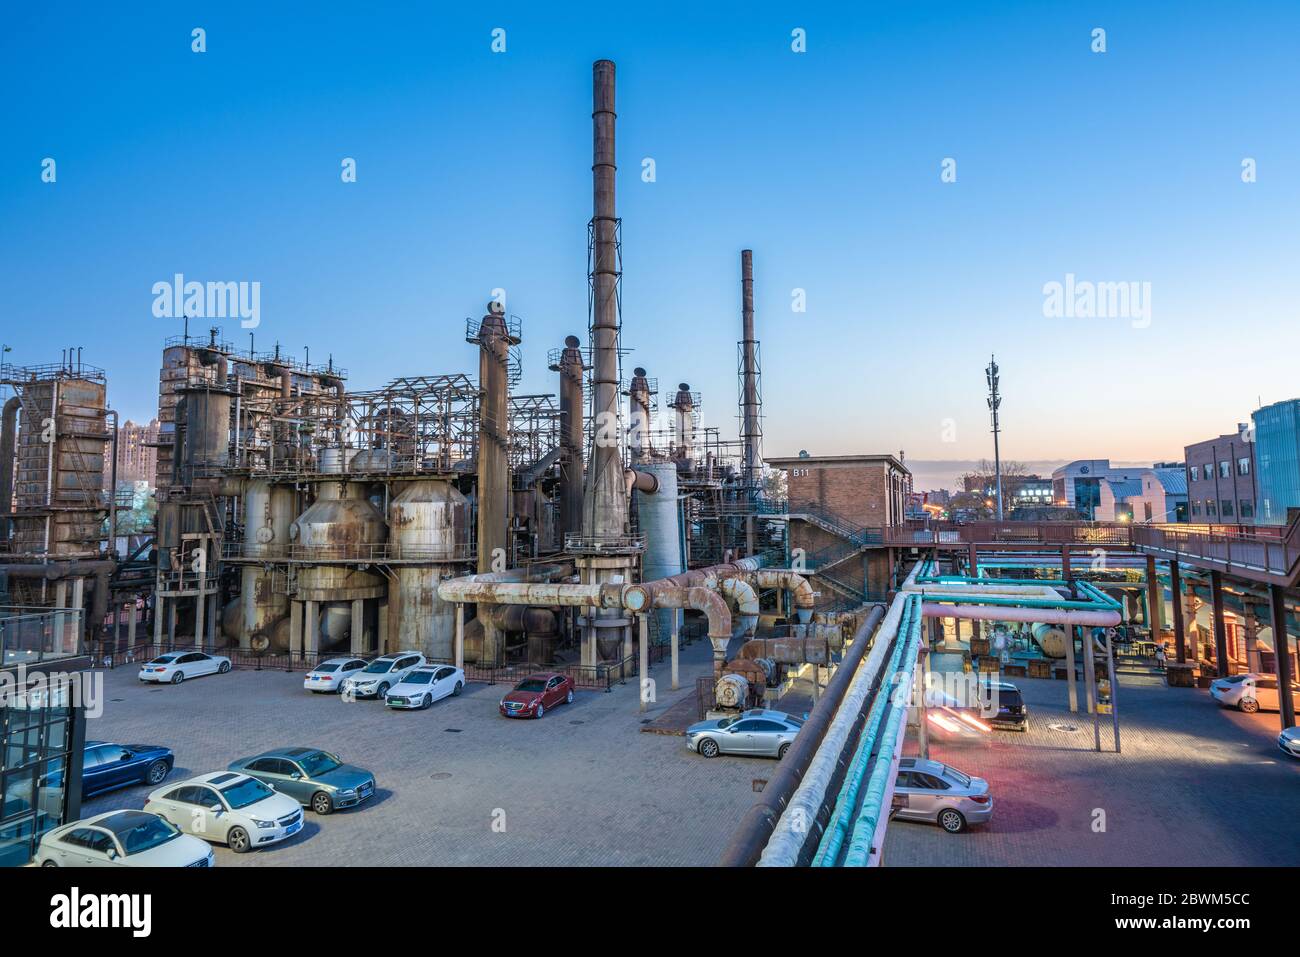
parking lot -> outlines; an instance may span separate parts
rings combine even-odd
[[[891,823],[884,854],[889,865],[1110,865],[1114,866],[1173,865],[1236,867],[1300,864],[1300,763],[1282,754],[1274,743],[1280,727],[1276,713],[1243,714],[1219,708],[1206,691],[1168,688],[1156,677],[1123,676],[1118,693],[1122,736],[1122,754],[1093,752],[1092,716],[1068,712],[1065,681],[1014,678],[1032,712],[1028,731],[955,738],[931,735],[931,757],[990,781],[995,811],[991,823],[954,836],[922,823]],[[1102,746],[1113,752],[1109,715],[1102,715]]]
[[[375,773],[378,795],[364,806],[323,817],[308,813],[304,830],[284,843],[239,856],[217,845],[217,865],[685,865],[714,864],[740,815],[754,801],[752,779],[771,775],[775,761],[730,756],[706,760],[686,751],[683,738],[639,732],[643,718],[651,718],[693,692],[695,677],[711,669],[708,642],[698,642],[682,650],[682,690],[670,693],[667,662],[651,669],[661,694],[644,717],[638,711],[636,684],[616,685],[612,693],[579,691],[574,703],[548,712],[541,721],[500,718],[496,705],[508,686],[470,683],[461,697],[445,699],[426,711],[391,711],[375,700],[348,703],[333,695],[314,695],[302,690],[302,673],[244,670],[163,686],[141,684],[130,666],[106,673],[104,714],[89,722],[88,737],[128,744],[162,744],[175,750],[177,766],[168,781],[226,767],[230,761],[279,746],[319,746]],[[83,816],[119,807],[142,807],[149,789],[139,785],[86,801]]]

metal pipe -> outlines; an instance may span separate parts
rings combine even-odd
[[[645,461],[651,453],[650,436],[651,423],[650,416],[650,390],[646,370],[641,367],[635,367],[628,392],[630,403],[630,440],[633,462]]]
[[[583,374],[584,368],[579,339],[574,336],[568,336],[557,367],[560,377],[561,445],[559,505],[561,530],[560,545],[568,535],[579,535],[582,529],[583,491],[583,442],[584,420]]]
[[[805,774],[843,700],[853,678],[872,643],[871,638],[885,615],[885,606],[875,605],[860,625],[844,658],[829,681],[823,694],[758,799],[742,817],[719,862],[723,867],[749,867],[757,862],[778,821]]]
[[[653,494],[659,492],[660,486],[658,478],[652,473],[629,468],[624,470],[624,476],[626,488],[626,494],[630,497],[632,491],[634,490],[648,494]]]
[[[752,637],[757,624],[760,612],[759,600],[756,592],[752,586],[741,577],[725,578],[719,582],[719,592],[734,608],[732,637],[740,637],[747,634]]]
[[[1121,621],[1121,614],[1115,610],[1095,611],[1083,611],[1037,607],[1029,608],[981,605],[949,605],[926,602],[923,606],[924,617],[949,618],[977,621],[1003,621],[1108,627],[1118,625]]]

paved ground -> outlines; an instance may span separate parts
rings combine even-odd
[[[497,714],[497,704],[506,687],[471,683],[460,698],[446,699],[424,712],[392,712],[375,700],[348,704],[336,697],[303,692],[301,673],[239,671],[161,687],[139,684],[133,669],[121,668],[107,674],[104,715],[90,722],[88,737],[128,743],[160,743],[175,749],[178,767],[170,780],[225,767],[231,761],[275,746],[323,746],[376,774],[379,794],[369,804],[322,818],[308,813],[305,831],[280,845],[239,856],[217,846],[218,865],[337,865],[353,863],[388,865],[711,865],[718,859],[738,817],[754,800],[752,779],[769,777],[775,761],[727,756],[706,760],[686,751],[682,738],[641,733],[635,685],[617,686],[612,693],[580,691],[574,704],[557,709],[538,721],[505,720]],[[668,663],[653,667],[661,698],[646,715],[652,717],[694,690],[694,678],[710,670],[710,646],[700,641],[682,650],[682,691],[668,692]],[[84,814],[143,804],[149,789],[141,786],[87,801]]]
[[[1300,864],[1300,764],[1277,750],[1278,716],[1270,712],[1251,716],[1219,708],[1206,691],[1166,688],[1158,677],[1125,677],[1119,683],[1122,753],[1094,753],[1091,715],[1068,712],[1066,682],[1015,678],[1031,709],[1030,730],[967,738],[931,738],[931,756],[990,781],[996,809],[989,825],[951,836],[935,826],[899,821],[889,825],[885,857],[889,865],[1211,865],[1223,867]],[[1104,812],[1105,831],[1093,831],[1096,810]],[[1103,725],[1102,747],[1112,749],[1109,725]],[[1074,733],[1051,728],[1053,724],[1078,727]]]

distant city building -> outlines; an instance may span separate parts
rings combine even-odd
[[[1103,478],[1098,486],[1099,500],[1092,517],[1098,521],[1130,521],[1136,523],[1167,523],[1187,521],[1188,507],[1186,472],[1181,463],[1157,463],[1157,467],[1140,472],[1137,478]]]
[[[1185,477],[1189,502],[1189,521],[1196,523],[1231,523],[1254,524],[1258,519],[1254,433],[1249,423],[1240,423],[1236,432],[1185,446]]]
[[[1253,413],[1257,500],[1256,523],[1279,525],[1288,523],[1288,509],[1300,508],[1300,399],[1291,399],[1265,406]]]
[[[1077,460],[1055,470],[1052,474],[1052,484],[1053,504],[1074,508],[1085,520],[1094,520],[1101,501],[1101,484],[1103,480],[1122,482],[1139,481],[1144,468],[1111,468],[1109,459]]]
[[[139,481],[153,482],[155,478],[159,421],[155,418],[147,424],[138,424],[128,419],[119,428],[117,446],[117,478],[120,483],[133,483]],[[112,455],[106,455],[104,462],[104,488],[108,487],[111,477]]]

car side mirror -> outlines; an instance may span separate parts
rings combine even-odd
[[[219,804],[209,805],[208,809],[209,811],[217,814],[221,813],[223,809],[222,805]]]
[[[118,859],[119,855],[116,849],[109,849],[106,853],[107,858],[114,861]]]
[[[292,772],[289,776],[292,780],[300,780],[303,776],[298,772]]]
[[[130,752],[125,752],[119,759],[123,761],[132,759],[135,755]]]

